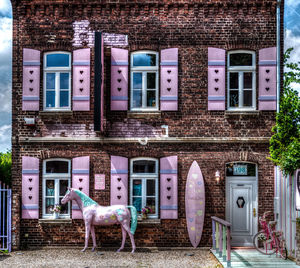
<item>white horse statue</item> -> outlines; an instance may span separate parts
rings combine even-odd
[[[94,225],[105,225],[120,224],[122,229],[122,242],[121,247],[116,251],[119,252],[124,248],[127,232],[131,240],[132,248],[132,252],[133,254],[136,248],[134,239],[134,235],[137,225],[137,212],[135,207],[131,206],[120,205],[106,206],[101,206],[78,189],[68,188],[68,190],[61,202],[63,205],[72,200],[75,200],[81,210],[85,224],[85,245],[82,251],[83,252],[87,249],[88,245],[89,235],[91,231],[93,243],[92,251],[94,251],[97,245],[96,242],[95,230]],[[130,219],[131,221],[131,229],[130,226]],[[130,208],[131,212],[132,213],[127,209]]]

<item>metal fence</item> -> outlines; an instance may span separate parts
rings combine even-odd
[[[11,189],[8,188],[5,184],[0,182],[0,250],[6,250],[11,251]]]

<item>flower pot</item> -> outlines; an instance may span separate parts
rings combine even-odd
[[[52,218],[54,219],[58,219],[59,217],[59,213],[58,212],[54,212]]]
[[[142,214],[142,218],[143,220],[147,219],[147,214]]]

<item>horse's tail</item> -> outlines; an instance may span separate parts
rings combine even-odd
[[[130,232],[134,235],[135,232],[137,227],[137,211],[135,207],[133,206],[127,206],[127,208],[130,208],[131,212],[131,228]]]

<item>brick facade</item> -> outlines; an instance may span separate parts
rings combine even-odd
[[[13,28],[13,129],[12,135],[14,208],[13,215],[16,226],[14,246],[67,246],[82,245],[84,240],[84,226],[82,220],[73,220],[62,225],[54,224],[42,224],[36,219],[20,219],[19,201],[17,196],[22,194],[22,156],[33,156],[40,159],[40,170],[42,170],[42,160],[52,158],[71,158],[90,155],[90,197],[103,205],[109,205],[110,195],[110,155],[117,155],[129,157],[151,157],[159,159],[164,156],[178,155],[178,204],[179,220],[161,220],[161,224],[139,225],[135,236],[137,246],[190,246],[186,225],[184,201],[186,177],[193,160],[198,162],[203,174],[206,190],[206,210],[204,228],[200,246],[211,246],[211,216],[225,217],[225,163],[236,161],[248,161],[258,164],[258,211],[260,216],[264,211],[273,209],[274,184],[273,167],[268,158],[268,143],[266,139],[259,143],[260,138],[270,138],[271,128],[275,123],[275,111],[260,111],[249,113],[230,113],[226,111],[207,111],[207,47],[222,48],[226,50],[243,49],[255,51],[257,63],[259,49],[276,46],[276,0],[246,1],[195,1],[191,4],[187,1],[79,1],[12,1],[14,15]],[[169,47],[177,47],[179,52],[178,97],[178,111],[141,114],[119,111],[110,111],[110,47],[105,45],[104,54],[104,132],[94,132],[94,46],[93,31],[124,34],[128,35],[128,46],[123,47],[130,51],[143,50],[159,51]],[[54,112],[43,112],[43,75],[41,66],[40,93],[40,111],[22,111],[22,62],[23,48],[31,48],[40,50],[42,54],[51,51],[70,51],[87,47],[91,47],[91,111]],[[218,142],[195,142],[161,143],[149,142],[145,147],[136,141],[125,142],[125,138],[160,138],[164,133],[161,125],[168,125],[170,138],[216,138]],[[96,228],[97,240],[102,246],[118,246],[121,238],[120,228],[115,226]],[[94,176],[97,172],[105,174],[106,180],[105,190],[94,190]],[[32,127],[24,125],[24,117],[35,117],[36,125]],[[56,142],[62,138],[84,139],[80,142]],[[220,170],[221,184],[217,185],[214,176],[216,170]],[[119,143],[99,142],[110,138],[118,138]],[[40,138],[40,142],[25,140],[28,138]],[[220,141],[220,138],[232,138],[232,142]],[[256,80],[256,96],[258,96],[258,74]],[[42,192],[40,191],[40,209],[42,206]],[[40,189],[42,189],[42,176],[40,171]],[[94,141],[83,140],[92,138]],[[244,138],[243,143],[238,138]]]

